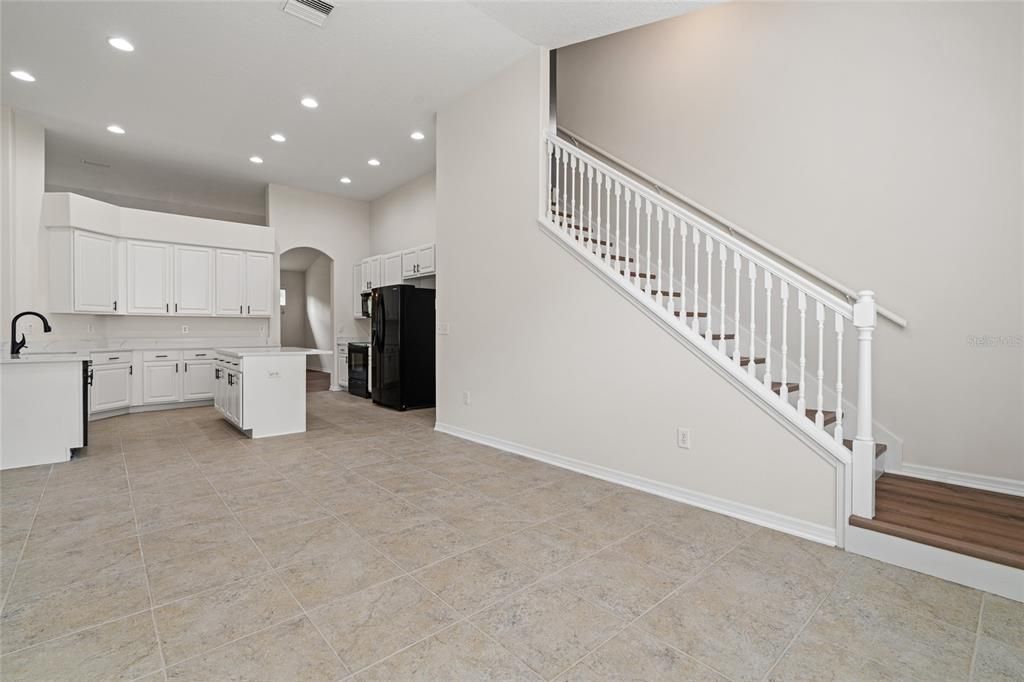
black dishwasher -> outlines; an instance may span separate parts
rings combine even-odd
[[[348,347],[348,390],[350,394],[364,398],[370,398],[369,385],[369,344],[364,342],[349,342]]]

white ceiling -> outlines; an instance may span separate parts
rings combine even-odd
[[[443,104],[491,76],[538,45],[560,46],[687,11],[696,4],[673,2],[339,2],[323,29],[282,13],[280,0],[253,2],[4,2],[0,3],[2,30],[0,94],[4,105],[36,114],[48,128],[48,176],[102,185],[112,193],[120,183],[161,192],[163,198],[185,195],[190,203],[228,203],[230,209],[251,213],[267,183],[280,183],[362,199],[373,199],[434,167],[434,114]],[[112,35],[128,37],[137,48],[132,54],[115,51],[105,41]],[[13,69],[27,69],[38,81],[23,84],[7,75]],[[298,103],[307,94],[319,100],[319,109],[309,111]],[[104,130],[114,122],[128,131],[119,137]],[[421,143],[409,139],[414,128],[428,135]],[[275,131],[288,136],[281,145],[268,138]],[[383,165],[371,169],[366,161],[377,156]],[[109,165],[108,169],[81,163],[84,159]],[[258,166],[247,161],[252,154],[266,161]],[[337,182],[342,174],[353,178],[349,186]]]

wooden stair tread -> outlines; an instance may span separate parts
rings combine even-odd
[[[822,410],[823,420],[824,425],[830,425],[836,421],[836,411]],[[815,421],[818,410],[814,408],[806,408],[806,415],[811,421]]]
[[[609,246],[614,246],[613,244],[605,240],[599,240],[589,237],[585,237],[575,236],[574,239],[578,241],[582,240],[585,243],[597,243],[602,246],[608,247]]]
[[[669,297],[670,295],[668,291],[663,290],[659,291],[655,290],[652,290],[647,293],[654,295],[660,294],[664,297]],[[672,298],[681,298],[681,292],[672,292],[671,295]]]
[[[787,382],[786,386],[788,394],[793,394],[799,391],[799,382]],[[782,382],[772,382],[771,389],[774,393],[781,395]]]
[[[715,341],[724,340],[735,340],[735,334],[733,333],[720,334],[716,333],[711,335],[711,340]]]
[[[854,515],[849,518],[850,525],[917,542],[931,546],[1024,570],[1024,555],[977,543],[948,537],[944,535],[915,528],[911,528],[891,521],[864,518]]]
[[[635,261],[634,257],[609,255],[605,253],[597,253],[595,254],[603,259],[621,262],[629,262],[631,263]]]
[[[628,274],[630,277],[637,278],[652,279],[657,277],[657,275],[652,273],[639,273],[630,271]],[[626,271],[620,269],[620,275],[627,275]]]
[[[1007,516],[1024,522],[1024,498],[1016,496],[981,490],[894,474],[886,474],[876,483],[876,490],[884,494],[897,494],[904,498],[928,500],[983,512]]]
[[[681,311],[674,311],[674,315],[677,317],[680,317],[684,315],[689,318],[695,317],[704,318],[708,316],[708,312],[699,312],[687,311],[684,313]]]
[[[875,442],[875,456],[877,457],[882,455],[887,449],[887,445],[883,443]],[[844,439],[843,444],[846,448],[852,451],[853,447],[853,439]]]
[[[929,530],[931,524],[956,528],[961,532],[976,533],[980,528],[984,528],[984,533],[994,538],[1003,538],[999,542],[1004,543],[1004,548],[1024,552],[1024,522],[999,514],[992,514],[957,506],[955,513],[950,513],[948,505],[932,501],[894,496],[883,494],[880,498],[876,495],[876,518],[895,519],[909,526]]]
[[[753,360],[753,364],[765,364],[767,358],[763,357],[755,357],[752,359],[746,356],[741,356],[739,363],[741,367],[748,366]]]

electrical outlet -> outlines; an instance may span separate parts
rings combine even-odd
[[[265,325],[261,324],[258,328],[258,335],[263,335],[265,332]]]
[[[182,326],[181,330],[182,334],[188,334],[190,330],[188,325],[182,325]]]
[[[437,323],[437,335],[448,335],[450,332],[450,327],[449,323],[445,322],[446,323]]]
[[[468,406],[469,405],[471,404],[471,399],[470,392],[464,390],[463,395],[463,399],[464,405]]]
[[[87,329],[88,333],[93,333],[94,331],[94,324],[90,323],[87,325]]]
[[[691,445],[691,439],[690,430],[679,427],[677,428],[676,437],[677,447],[684,449],[690,449]]]

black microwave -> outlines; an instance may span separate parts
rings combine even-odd
[[[371,304],[372,292],[366,292],[361,294],[361,316],[364,318],[371,318]]]

